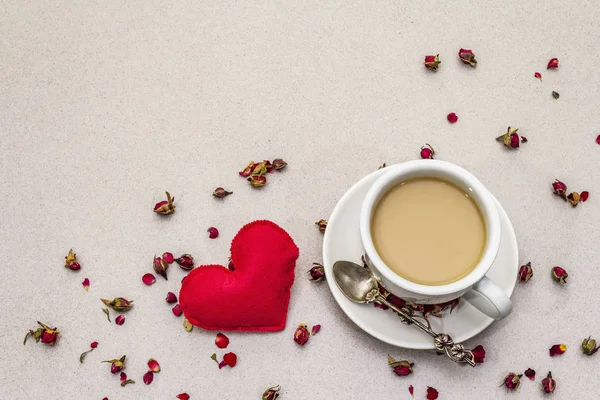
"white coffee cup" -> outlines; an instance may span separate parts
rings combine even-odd
[[[382,176],[377,179],[369,190],[362,204],[360,219],[360,229],[361,239],[366,252],[366,261],[370,269],[381,281],[384,287],[394,295],[418,304],[437,304],[461,297],[482,312],[492,318],[500,319],[508,315],[512,309],[512,303],[503,290],[485,276],[493,264],[499,249],[501,233],[501,224],[497,207],[491,194],[478,179],[464,169],[448,162],[436,160],[415,160],[386,168]],[[483,254],[477,265],[469,274],[457,281],[448,284],[435,286],[415,283],[400,276],[388,268],[376,251],[371,234],[371,221],[373,212],[378,202],[387,191],[398,184],[407,180],[422,177],[433,177],[455,184],[470,196],[480,210],[484,220],[486,231],[486,241]]]

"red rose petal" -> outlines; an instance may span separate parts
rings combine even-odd
[[[566,345],[562,344],[555,344],[557,345],[553,345],[549,350],[549,353],[551,357],[553,357],[557,355],[561,355],[565,352],[567,348]]]
[[[600,135],[598,135],[596,139],[596,143],[599,144],[600,144]]]
[[[434,400],[438,399],[438,392],[435,388],[429,387],[427,388],[427,392],[426,399],[429,400]]]
[[[485,349],[480,345],[479,345],[472,349],[473,356],[474,354],[474,359],[475,363],[483,363],[486,353]]]
[[[553,58],[548,62],[547,69],[553,69],[558,68],[558,60],[557,58]]]
[[[90,347],[94,349],[97,348],[98,344],[98,342],[94,341],[96,342],[92,342],[90,345]]]
[[[413,385],[410,385],[408,389],[409,392],[412,397],[414,398],[414,389]]]
[[[584,202],[588,199],[589,195],[589,192],[587,191],[582,191],[580,194],[580,199],[583,203]]]
[[[125,316],[123,315],[118,315],[115,319],[115,323],[118,325],[123,325],[125,322]]]
[[[456,123],[458,119],[458,117],[454,112],[447,114],[447,120],[451,123]]]
[[[181,393],[176,396],[177,399],[182,400],[189,400],[190,398],[190,396],[186,393]]]
[[[177,296],[172,292],[168,292],[168,293],[165,300],[168,303],[172,304],[177,302]]]
[[[157,373],[161,371],[160,366],[157,360],[150,358],[147,364],[150,371]]]
[[[173,254],[169,252],[165,252],[164,254],[163,252],[162,258],[166,263],[170,264],[174,262],[174,258]]]
[[[219,333],[216,335],[215,344],[220,348],[227,348],[228,344],[229,344],[229,340],[227,336],[221,333]]]
[[[149,286],[155,283],[156,281],[156,279],[154,275],[150,273],[147,273],[143,275],[142,279],[143,283]]]
[[[531,380],[535,380],[535,377],[536,373],[534,369],[528,368],[524,373],[525,376]]]
[[[236,365],[237,361],[237,357],[235,353],[231,352],[230,353],[226,353],[223,357],[223,361],[230,367],[234,367]]]
[[[85,290],[88,291],[90,284],[90,282],[88,278],[85,278],[82,282],[82,284]]]
[[[219,232],[217,228],[213,227],[209,227],[207,231],[209,233],[209,237],[210,239],[214,239],[218,237],[219,236]]]
[[[535,72],[534,77],[540,80],[541,81],[542,81],[542,77],[541,73],[537,72]]]
[[[123,384],[127,379],[127,375],[123,372],[121,372],[120,375],[120,382]]]
[[[311,330],[311,335],[313,335],[313,336],[317,334],[320,330],[321,329],[321,325],[319,324],[315,325],[314,325]]]
[[[178,304],[176,304],[172,309],[173,314],[178,317],[181,316],[182,312],[181,306]]]
[[[528,139],[526,137],[522,136],[521,137],[521,143],[527,143],[528,141]]]
[[[152,371],[147,371],[143,376],[143,380],[146,385],[147,385],[151,384],[153,380],[154,374]]]

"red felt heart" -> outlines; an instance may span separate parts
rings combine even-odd
[[[299,255],[299,250],[290,236],[282,228],[270,221],[262,220],[253,222],[242,227],[232,242],[230,251],[235,270],[231,271],[222,265],[205,265],[193,269],[183,281],[179,297],[180,304],[187,319],[193,324],[209,330],[232,330],[265,332],[282,330],[285,326],[291,287],[294,281],[295,263]]]

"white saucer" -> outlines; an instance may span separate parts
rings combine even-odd
[[[323,244],[323,259],[327,281],[335,299],[348,317],[367,333],[384,342],[404,348],[417,349],[434,349],[432,339],[415,327],[403,325],[393,311],[376,308],[371,304],[356,304],[347,299],[336,285],[332,272],[333,262],[340,260],[348,260],[361,264],[361,257],[364,252],[359,231],[359,219],[361,204],[369,188],[385,170],[381,169],[363,178],[348,190],[335,207],[328,221]],[[498,206],[502,227],[502,234],[498,255],[487,276],[504,290],[509,297],[512,295],[518,275],[518,249],[514,230],[506,212],[494,197]],[[451,314],[445,313],[443,318],[430,317],[432,329],[439,333],[447,333],[457,342],[463,342],[477,335],[490,325],[494,320],[486,316],[465,301],[461,301],[459,305]]]

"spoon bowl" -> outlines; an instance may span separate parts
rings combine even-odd
[[[370,270],[350,261],[341,260],[334,263],[333,268],[333,273],[336,284],[344,295],[350,300],[357,303],[364,303],[368,302],[367,297],[374,289],[378,290],[378,283],[375,277]]]

